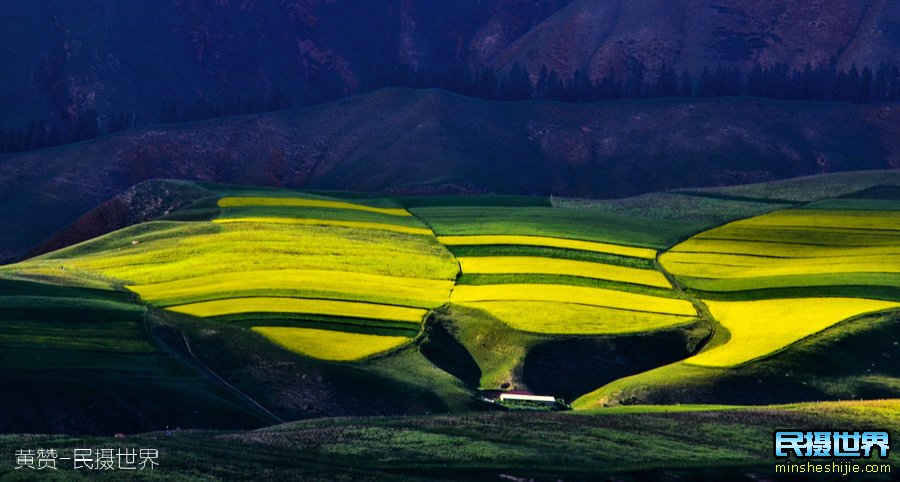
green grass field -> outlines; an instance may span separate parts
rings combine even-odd
[[[170,410],[182,427],[260,426],[276,419],[327,418],[255,433],[251,439],[237,433],[215,435],[194,453],[202,458],[209,447],[227,452],[263,441],[278,454],[307,453],[296,475],[333,457],[340,462],[372,453],[359,470],[418,477],[404,466],[451,467],[459,477],[485,475],[492,457],[522,469],[513,476],[551,475],[561,459],[569,476],[630,471],[653,478],[657,470],[720,470],[724,467],[756,467],[759,458],[748,451],[769,440],[772,426],[785,422],[867,420],[896,409],[894,402],[753,408],[743,406],[821,400],[900,397],[900,350],[895,346],[900,300],[900,225],[892,176],[881,186],[871,176],[847,175],[856,184],[827,198],[818,188],[841,183],[829,175],[818,185],[806,180],[764,187],[678,191],[610,201],[496,196],[380,199],[357,193],[309,193],[208,185],[210,196],[156,221],[140,224],[14,265],[0,267],[0,375],[33,395],[0,394],[0,401],[16,408],[74,396],[72,432],[91,405],[110,404],[123,415],[133,403],[147,417],[121,429],[164,426]],[[479,390],[528,390],[565,397],[575,415],[484,414]],[[666,442],[671,452],[639,465],[615,449]],[[428,414],[417,419],[333,419],[329,416]],[[75,394],[95,373],[110,387]],[[586,450],[605,465],[591,468],[585,455],[568,450]],[[547,436],[546,443],[519,440],[529,434]],[[591,428],[578,436],[569,425]],[[591,446],[613,451],[606,459]],[[440,419],[434,413],[466,413]],[[713,444],[709,435],[731,437]],[[22,419],[36,424],[37,411]],[[281,431],[297,438],[284,443]],[[39,429],[53,432],[53,420]],[[191,442],[208,436],[190,433]]]
[[[524,257],[504,256],[502,257],[462,257],[458,258],[463,274],[538,274],[571,276],[598,279],[664,288],[672,287],[667,279],[658,271],[646,269],[639,269],[599,263],[536,257]]]
[[[410,209],[412,213],[427,223],[438,236],[456,236],[511,235],[547,238],[558,238],[652,249],[665,248],[702,229],[704,225],[699,223],[665,221],[658,219],[616,215],[592,210],[561,208],[528,207],[524,208],[490,207],[427,207]]]
[[[655,259],[656,251],[652,249],[612,244],[542,236],[512,235],[469,235],[467,236],[441,236],[437,239],[443,244],[450,246],[523,246],[547,248],[557,248],[569,250],[594,252],[646,259]]]
[[[142,430],[149,426],[219,427],[238,426],[248,427],[273,421],[245,404],[232,393],[209,380],[179,356],[161,347],[157,338],[166,331],[146,321],[147,310],[125,292],[0,278],[0,385],[11,388],[2,395],[3,405],[17,412],[0,416],[0,430],[7,432],[49,432],[66,431],[86,433]]]
[[[258,298],[236,298],[187,304],[166,308],[171,311],[204,318],[243,314],[269,313],[278,314],[303,314],[341,316],[378,319],[390,321],[398,321],[419,324],[422,320],[427,310],[406,307],[344,301],[292,298],[262,297]]]
[[[9,435],[0,437],[0,449],[8,452],[52,446],[66,453],[83,446],[126,447],[137,445],[159,448],[160,469],[135,475],[144,480],[245,479],[254,478],[321,481],[344,480],[493,480],[500,473],[511,477],[550,480],[612,479],[627,482],[660,480],[798,480],[775,475],[771,447],[772,432],[787,425],[801,427],[812,426],[825,430],[875,426],[894,432],[900,428],[898,401],[885,401],[796,404],[750,408],[695,405],[673,409],[650,406],[596,411],[589,413],[501,413],[446,415],[426,417],[370,417],[323,419],[296,422],[253,431],[176,431],[171,438],[151,433],[116,442],[107,438]],[[0,465],[0,479],[25,480],[34,474],[21,474],[8,465]],[[891,480],[892,473],[854,475],[858,480]],[[899,470],[895,456],[886,461],[892,470]],[[861,463],[879,463],[877,459]]]

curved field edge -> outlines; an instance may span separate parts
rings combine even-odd
[[[253,206],[251,207],[268,206],[297,207],[307,207],[356,210],[396,216],[407,217],[412,216],[406,209],[398,207],[394,208],[376,207],[365,205],[358,202],[351,202],[320,199],[276,197],[268,197],[249,196],[245,197],[221,197],[216,204],[221,208]]]
[[[319,329],[287,327],[255,326],[251,330],[260,334],[277,345],[297,354],[323,360],[340,361],[358,361],[376,354],[383,353],[397,348],[411,342],[411,338],[400,336],[390,336],[363,334]]]
[[[155,306],[161,307],[239,297],[277,297],[322,298],[350,301],[360,301],[420,308],[434,308],[446,302],[453,285],[452,281],[434,280],[370,274],[350,271],[278,269],[268,270],[242,271],[238,273],[221,273],[159,283],[140,285],[126,285],[127,289],[136,293],[144,300]]]
[[[366,303],[321,299],[259,297],[261,298],[235,298],[194,303],[165,308],[170,311],[204,318],[249,313],[302,314],[341,316],[351,316],[361,318],[369,318],[418,324],[423,320],[428,311],[424,309]]]
[[[438,236],[438,241],[448,246],[497,246],[501,245],[514,246],[525,246],[566,249],[611,254],[646,259],[653,259],[656,255],[656,250],[617,244],[583,241],[576,239],[561,237],[518,235],[467,235],[465,236]]]
[[[551,335],[611,335],[635,333],[642,333],[688,325],[696,322],[696,316],[690,316],[632,311],[621,309],[561,302],[506,301],[459,302],[463,306],[483,310],[512,328],[522,332]]]
[[[860,315],[843,321],[800,340],[778,351],[739,366],[725,368],[696,365],[682,361],[658,367],[633,376],[621,378],[580,397],[571,404],[576,411],[602,407],[651,403],[671,404],[698,403],[766,404],[823,400],[900,398],[900,386],[895,382],[900,375],[900,364],[894,359],[900,356],[900,345],[896,344],[895,332],[900,325],[900,311],[890,310]],[[710,341],[706,348],[711,349],[726,344],[727,339]]]
[[[665,277],[657,271],[648,269],[641,269],[591,262],[534,257],[502,256],[493,257],[487,256],[479,257],[457,257],[463,274],[529,274],[569,276],[595,279],[635,284],[661,288],[670,288],[671,286]]]
[[[673,298],[665,298],[634,293],[597,288],[588,288],[576,286],[529,284],[501,284],[497,285],[458,285],[451,294],[450,302],[460,304],[490,301],[541,301],[571,303],[635,311],[687,316],[696,316],[696,309],[689,301]]]
[[[728,342],[716,347],[711,347],[683,362],[689,364],[714,367],[729,367],[751,362],[777,353],[806,338],[840,323],[850,321],[862,315],[900,308],[900,303],[854,298],[791,298],[733,302],[705,300],[711,315],[731,333]]]

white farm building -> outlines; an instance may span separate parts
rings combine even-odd
[[[543,404],[556,404],[556,398],[552,396],[547,396],[524,394],[518,394],[504,393],[499,396],[500,401],[519,402],[527,402]]]

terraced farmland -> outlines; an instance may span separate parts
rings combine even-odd
[[[57,283],[77,281],[90,286],[126,288],[151,307],[169,312],[175,323],[190,323],[195,337],[208,327],[229,327],[233,336],[303,356],[297,359],[342,363],[330,365],[377,371],[402,384],[431,373],[419,363],[440,367],[472,387],[545,387],[575,397],[598,387],[575,405],[581,408],[617,400],[616,389],[642,387],[623,397],[640,400],[666,384],[685,383],[767,360],[853,316],[900,307],[900,225],[894,211],[883,209],[891,200],[842,199],[805,205],[792,201],[740,200],[755,205],[753,213],[792,206],[703,231],[713,221],[667,220],[653,216],[654,205],[649,198],[628,209],[649,209],[650,214],[618,214],[619,205],[568,201],[557,208],[518,198],[500,199],[502,205],[490,205],[490,199],[434,198],[408,210],[390,199],[332,198],[316,194],[234,189],[217,190],[223,197],[209,204],[207,221],[155,221],[135,226],[16,265],[9,272]],[[573,377],[570,392],[546,379],[571,376],[559,368],[581,356],[598,358]],[[666,195],[702,199],[706,209],[720,200],[693,193]],[[661,353],[637,356],[642,342]],[[460,388],[452,383],[444,385],[447,394]],[[433,310],[437,311],[427,327],[422,326]],[[713,217],[732,219],[737,211]]]
[[[844,286],[847,292],[865,298],[867,290],[859,285],[900,286],[900,219],[893,211],[838,211],[805,209],[781,211],[736,222],[699,234],[676,246],[660,258],[663,265],[686,285],[700,293],[735,293],[735,299],[741,298],[738,292],[765,288],[775,298],[780,288],[803,288],[806,296],[815,296],[817,286]]]
[[[726,367],[738,365],[775,353],[796,342],[856,315],[900,307],[900,303],[854,298],[795,298],[732,302],[722,301],[707,301],[711,314],[730,333],[730,338],[726,344],[704,352],[687,360],[689,364],[716,367]]]
[[[427,311],[421,309],[387,305],[341,301],[293,298],[253,297],[249,298],[233,298],[222,300],[208,301],[176,306],[167,308],[172,311],[205,318],[231,315],[264,313],[325,315],[358,318],[373,318],[378,320],[397,321],[417,324],[421,322]]]
[[[427,221],[439,235],[438,239],[457,256],[462,273],[450,299],[452,303],[483,310],[517,330],[534,333],[570,335],[618,334],[657,330],[690,323],[698,315],[690,302],[680,298],[664,275],[655,269],[656,246],[665,246],[667,236],[674,236],[675,229],[657,223],[655,228],[642,220],[577,209],[528,207],[524,208],[496,207],[483,208],[453,207],[415,208],[415,213]]]
[[[360,343],[350,359],[333,351],[304,349],[297,340],[309,339],[309,333],[316,333],[323,346],[348,337],[348,330],[379,340],[395,326],[391,349],[400,337],[408,342],[415,335],[428,310],[446,303],[458,268],[452,257],[422,222],[400,207],[319,198],[315,197],[224,197],[218,201],[219,216],[211,222],[150,223],[123,230],[81,246],[59,251],[30,264],[33,269],[57,266],[109,278],[123,284],[149,304],[180,313],[228,323],[238,319],[259,321],[252,328],[262,336],[279,335],[271,341],[308,356],[338,357],[334,360],[354,360],[386,350],[384,343]]]
[[[891,205],[896,204],[897,188],[890,186],[867,187],[856,194],[843,188],[843,198],[826,200],[813,179],[780,183],[784,190],[773,189],[768,195],[784,194],[786,198],[816,200],[810,204],[751,217],[696,234],[660,255],[660,264],[702,305],[716,325],[716,333],[699,353],[679,362],[618,380],[579,398],[572,404],[577,408],[597,407],[626,400],[642,400],[689,403],[743,403],[838,398],[866,398],[873,393],[894,397],[897,366],[892,360],[897,354],[894,327],[900,306],[900,221]],[[765,185],[752,191],[764,195]],[[772,389],[760,391],[763,382]]]
[[[161,429],[170,424],[208,428],[257,427],[280,420],[314,419],[270,430],[276,442],[300,426],[304,432],[273,456],[271,440],[258,447],[261,466],[269,467],[274,457],[319,463],[304,444],[322,448],[330,471],[336,453],[352,465],[361,452],[346,440],[380,443],[376,475],[402,473],[396,464],[415,451],[425,463],[455,447],[466,475],[496,477],[494,465],[468,465],[476,451],[485,463],[521,450],[517,440],[536,440],[533,452],[521,458],[522,475],[533,473],[541,453],[551,470],[574,449],[615,453],[607,462],[611,474],[633,457],[634,441],[685,441],[671,460],[683,460],[699,442],[713,452],[697,456],[698,468],[734,460],[721,441],[740,433],[739,451],[764,454],[773,429],[792,421],[825,421],[842,430],[849,422],[896,419],[895,401],[773,406],[797,401],[900,398],[900,219],[896,215],[896,187],[877,186],[830,201],[791,189],[778,201],[696,190],[630,200],[552,200],[541,198],[459,198],[371,199],[349,192],[342,198],[306,193],[211,186],[199,203],[155,221],[140,224],[0,270],[0,382],[18,389],[0,393],[0,430],[101,433]],[[480,390],[528,390],[564,398],[581,414],[481,413]],[[265,437],[266,431],[219,433],[221,439],[197,452],[241,449],[233,440]],[[705,211],[669,220],[672,198]],[[536,422],[564,445],[528,436]],[[440,438],[462,427],[472,432],[465,443]],[[504,446],[500,452],[481,453],[487,436]],[[598,462],[586,459],[574,476],[589,474]],[[322,429],[338,435],[331,446],[321,445]],[[658,475],[672,476],[669,463],[660,462]],[[583,417],[600,432],[584,435]],[[174,449],[188,433],[163,441]],[[421,425],[420,434],[408,432],[410,420]],[[720,435],[708,435],[725,422]]]
[[[705,299],[712,315],[731,335],[724,345],[712,348],[686,361],[691,364],[721,367],[738,365],[773,354],[798,341],[828,328],[846,319],[866,313],[900,307],[900,297],[895,296],[893,289],[900,285],[900,218],[892,211],[863,210],[790,209],[742,220],[696,235],[662,255],[660,263],[698,296]]]
[[[528,246],[546,248],[558,248],[572,250],[603,253],[645,259],[655,259],[656,251],[652,249],[586,241],[574,239],[558,238],[543,236],[513,235],[469,235],[467,236],[440,236],[438,241],[449,246]]]
[[[598,263],[551,258],[506,256],[500,257],[482,256],[484,257],[462,257],[458,258],[463,273],[472,274],[540,274],[582,277],[665,288],[670,288],[670,284],[662,274],[656,271]]]

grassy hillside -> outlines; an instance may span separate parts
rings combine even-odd
[[[628,482],[651,480],[810,480],[795,474],[783,478],[774,475],[771,441],[773,430],[787,426],[842,430],[851,427],[877,426],[895,432],[900,428],[898,401],[887,401],[804,404],[750,408],[720,406],[630,407],[626,410],[607,410],[583,414],[523,413],[498,413],[431,416],[327,419],[299,422],[246,432],[177,431],[169,438],[158,432],[132,437],[123,442],[110,439],[38,436],[0,436],[0,451],[53,446],[64,452],[81,446],[151,446],[159,449],[159,470],[142,474],[147,480],[181,478],[347,480],[494,480],[511,477],[540,480],[612,478]],[[0,478],[21,481],[28,477],[0,464]],[[858,480],[891,480],[891,474],[860,474]],[[886,461],[895,472],[899,467],[895,456]],[[879,463],[879,458],[861,463]]]
[[[889,184],[848,193],[846,187],[835,193],[841,197],[740,220],[700,233],[673,247],[660,257],[660,262],[716,322],[717,334],[702,352],[681,362],[613,383],[579,399],[575,405],[582,408],[613,403],[641,401],[716,401],[741,400],[743,404],[821,398],[865,398],[877,391],[882,396],[896,396],[896,369],[883,363],[895,349],[893,345],[883,348],[871,366],[841,365],[839,353],[848,346],[859,346],[859,339],[874,340],[860,326],[885,334],[890,333],[900,302],[897,291],[900,241],[896,215],[889,208],[896,200],[896,190]],[[812,180],[798,180],[773,186],[766,195],[797,199],[810,199],[807,189]],[[793,365],[784,361],[811,356],[815,347],[819,349],[817,363],[834,368],[831,374],[813,369],[806,364]],[[779,390],[765,391],[736,388],[754,372],[759,382],[780,386]],[[737,189],[745,195],[763,192],[762,187]],[[781,379],[772,379],[779,368],[784,371]],[[831,183],[825,177],[818,184]]]
[[[112,290],[50,284],[0,276],[0,385],[7,387],[0,396],[0,432],[48,432],[105,434],[171,427],[220,428],[252,427],[277,421],[218,383],[189,361],[185,354],[168,346],[160,340],[171,335],[165,328],[147,320],[147,310],[126,293]]]
[[[196,185],[197,199],[161,217],[1,269],[3,275],[63,289],[68,285],[89,286],[140,305],[160,349],[176,352],[217,387],[270,419],[288,420],[324,416],[413,414],[488,409],[477,397],[499,390],[520,389],[556,395],[582,410],[608,405],[691,403],[749,405],[834,399],[900,397],[895,328],[898,303],[894,264],[898,239],[892,207],[897,195],[893,173],[851,173],[778,183],[769,191],[753,186],[721,191],[685,190],[611,201],[512,197],[375,198],[355,192],[301,192],[210,184]],[[79,346],[94,354],[107,348],[144,349],[118,330],[114,337],[91,336]],[[83,300],[76,292],[63,312],[76,316]],[[31,302],[17,294],[8,301],[22,310]],[[833,198],[822,188],[844,183]],[[65,361],[47,361],[55,370]]]

